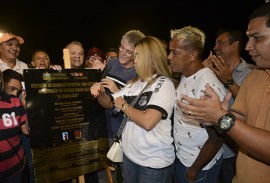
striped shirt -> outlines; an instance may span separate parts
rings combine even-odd
[[[1,97],[0,102],[0,160],[0,182],[16,174],[21,171],[23,166],[24,152],[21,143],[19,133],[20,135],[21,125],[25,125],[26,117],[26,112],[19,98],[14,96],[10,96],[3,93],[1,93],[0,96]]]

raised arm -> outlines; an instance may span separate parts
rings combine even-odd
[[[232,95],[234,98],[236,97],[240,87],[234,82],[232,75],[233,68],[226,65],[225,60],[220,56],[211,55],[207,60],[207,64],[205,66],[210,68],[216,75],[218,78],[232,94]],[[211,64],[208,63],[210,62]]]

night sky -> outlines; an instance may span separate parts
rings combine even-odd
[[[96,46],[103,50],[112,47],[118,47],[120,43],[121,37],[125,32],[131,29],[136,29],[140,30],[147,35],[155,36],[168,42],[170,38],[170,30],[181,28],[188,25],[196,26],[204,31],[207,37],[204,58],[208,55],[214,44],[216,36],[217,29],[223,28],[239,30],[245,33],[248,22],[248,18],[254,9],[265,2],[264,0],[214,0],[210,1],[182,0],[166,0],[125,1],[114,1],[76,0],[72,1],[66,0],[35,0],[22,2],[23,0],[17,2],[5,0],[0,6],[0,31],[13,33],[22,37],[26,41],[21,47],[19,59],[27,63],[30,63],[32,52],[37,49],[44,49],[49,53],[52,64],[63,64],[62,50],[70,41],[80,41],[84,46],[86,52],[92,47]],[[244,57],[248,54],[244,53]]]

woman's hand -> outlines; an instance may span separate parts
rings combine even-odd
[[[103,86],[103,87],[107,88],[113,93],[117,92],[119,89],[116,85],[114,81],[113,80],[108,78],[105,78],[101,80],[103,82],[101,82]]]
[[[97,97],[101,94],[104,94],[105,93],[105,89],[102,85],[102,83],[98,82],[94,84],[93,84],[90,89],[91,94],[95,97]]]

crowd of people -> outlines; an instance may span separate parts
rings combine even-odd
[[[223,30],[218,32],[213,50],[207,59],[202,59],[206,38],[204,32],[199,28],[190,25],[170,31],[170,40],[168,44],[156,37],[146,35],[139,30],[129,30],[121,38],[119,48],[109,48],[105,52],[97,47],[92,47],[86,53],[82,44],[77,41],[70,42],[64,47],[69,50],[70,68],[75,69],[85,69],[92,68],[101,70],[101,80],[91,86],[90,92],[105,109],[109,145],[111,145],[125,115],[129,118],[122,133],[121,140],[124,154],[123,163],[111,163],[116,170],[113,174],[113,182],[120,181],[130,183],[167,183],[171,182],[180,183],[200,182],[205,183],[270,183],[270,114],[269,110],[270,98],[270,3],[265,3],[254,10],[249,19],[246,33],[248,41],[244,42],[243,33],[236,30]],[[1,114],[0,135],[0,183],[35,182],[30,146],[30,140],[26,112],[25,93],[22,86],[24,69],[32,68],[41,69],[64,69],[65,65],[51,65],[49,54],[40,48],[33,52],[31,63],[27,64],[19,60],[20,48],[24,41],[22,37],[9,33],[4,33],[0,38],[0,110]],[[247,63],[240,55],[245,48],[256,65]],[[87,175],[89,180],[101,183],[103,174],[96,173]],[[28,161],[28,178],[23,178],[25,155]],[[138,95],[138,100],[132,105],[133,101]],[[174,74],[180,77],[175,78]]]

